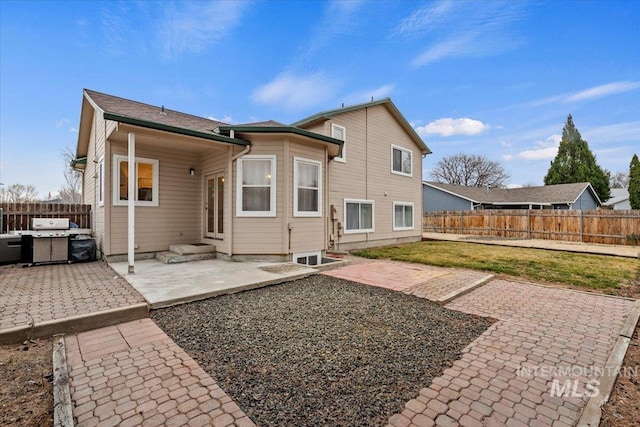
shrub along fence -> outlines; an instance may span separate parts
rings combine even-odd
[[[41,203],[0,203],[0,209],[2,209],[2,226],[0,229],[0,233],[7,233],[12,230],[26,230],[30,229],[30,222],[31,218],[69,218],[70,221],[75,223],[81,228],[91,228],[91,205],[77,204]]]
[[[428,212],[423,215],[423,231],[430,232],[461,234],[519,239],[538,239],[607,244],[636,245],[640,244],[640,210],[619,211],[609,210],[478,210],[476,211],[450,211]]]

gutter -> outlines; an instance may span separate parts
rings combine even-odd
[[[102,115],[104,119],[141,127],[151,129],[164,131],[182,135],[190,136],[219,142],[223,142],[243,146],[251,145],[249,141],[244,140],[217,134],[209,133],[187,129],[144,120],[137,119],[106,112]]]
[[[230,179],[229,184],[231,188],[228,194],[233,194],[233,162],[251,151],[251,145],[247,145],[244,149],[235,155],[231,156],[228,162],[228,175]],[[233,225],[234,219],[233,210],[233,197],[231,197],[231,203],[229,203],[229,207],[231,210],[231,219],[229,223],[229,257],[233,257]],[[231,147],[228,149],[232,150]]]

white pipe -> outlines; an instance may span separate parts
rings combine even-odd
[[[134,274],[134,261],[135,239],[135,180],[136,176],[135,159],[135,133],[128,133],[128,201],[127,205],[128,213],[128,274]]]
[[[251,145],[247,145],[242,151],[233,156],[231,156],[228,162],[228,174],[229,190],[228,194],[232,195],[234,190],[233,169],[233,162],[242,156],[249,153],[251,149]],[[229,243],[228,245],[229,257],[233,256],[233,220],[234,222],[233,210],[234,208],[233,203],[229,203],[229,208],[232,214],[230,215],[231,219],[229,223],[228,232]],[[233,152],[233,147],[230,147],[230,151]],[[235,197],[240,197],[237,193]],[[234,200],[230,197],[231,202]]]

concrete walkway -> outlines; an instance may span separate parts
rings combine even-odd
[[[150,319],[144,319],[64,337],[66,350],[74,417],[77,426],[232,426],[247,427],[255,425],[232,400],[198,364],[179,347]]]
[[[636,246],[610,245],[595,244],[534,239],[508,239],[495,237],[457,234],[423,232],[423,239],[430,240],[455,241],[505,246],[531,248],[554,250],[572,252],[602,255],[607,255],[634,258],[640,257],[640,248]]]
[[[127,274],[128,264],[124,262],[111,263],[110,266],[127,280],[146,300],[152,309],[165,307],[207,298],[219,295],[242,291],[301,278],[316,273],[316,269],[290,263],[256,262],[235,262],[216,259],[174,264],[167,264],[154,259],[135,261],[135,274]]]
[[[393,427],[448,425],[479,426],[577,426],[594,388],[603,393],[609,393],[604,388],[619,366],[611,361],[621,359],[627,349],[619,343],[628,343],[629,325],[637,323],[640,305],[633,300],[517,282],[494,280],[455,297],[445,306],[450,309],[500,319],[477,339],[464,349],[462,357],[424,388],[417,397],[406,404],[404,411],[391,417],[389,423]],[[378,261],[372,263],[349,266],[326,274],[407,293],[437,301],[443,291],[429,291],[436,282],[449,277],[448,291],[461,291],[471,278],[464,278],[465,271],[455,270],[449,275],[443,274],[447,269],[398,262]],[[420,285],[416,275],[432,279]]]

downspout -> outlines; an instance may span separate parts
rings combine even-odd
[[[231,156],[228,162],[228,170],[230,190],[229,193],[231,196],[231,202],[229,204],[231,211],[231,216],[229,224],[229,257],[233,257],[233,224],[234,220],[233,209],[233,193],[234,189],[233,182],[233,162],[243,155],[248,154],[251,150],[251,145],[247,145],[244,149],[235,155]],[[233,139],[234,135],[234,132],[232,129],[230,135]],[[229,149],[233,152],[233,146]],[[238,196],[236,193],[236,199]]]

